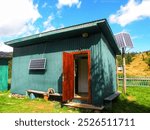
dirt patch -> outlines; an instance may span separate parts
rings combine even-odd
[[[129,96],[127,97],[128,101],[132,101],[130,102],[135,101],[136,101],[136,98],[133,96]]]
[[[28,107],[33,107],[31,108],[37,112],[40,111],[49,111],[49,112],[53,110],[54,108],[54,103],[53,103],[49,101],[45,102],[41,102],[31,101],[26,104]]]

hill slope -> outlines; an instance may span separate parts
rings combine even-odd
[[[145,76],[143,77],[147,76],[145,77],[150,77],[150,68],[149,70],[148,66],[143,59],[144,56],[144,60],[145,59],[149,57],[145,54],[147,53],[139,53],[141,54],[136,54],[133,58],[133,60],[130,64],[126,65],[126,71],[127,75],[134,76]],[[120,74],[123,72],[119,72]]]

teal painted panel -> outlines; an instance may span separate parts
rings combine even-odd
[[[37,71],[32,71],[28,69],[29,64],[30,60],[30,59],[34,58],[33,59],[42,57],[43,56],[39,54],[37,55],[30,55],[26,56],[16,57],[13,59],[13,66],[12,79],[12,83],[11,92],[15,93],[24,94],[25,94],[26,90],[31,89],[39,90],[43,91],[47,91],[49,87],[55,89],[55,91],[61,93],[60,85],[59,84],[61,79],[62,69],[60,61],[61,61],[61,54],[57,54],[51,53],[53,54],[45,54],[44,57],[45,58],[47,59],[47,63],[46,68],[48,68],[44,71],[39,70]]]
[[[102,32],[101,35],[99,37],[100,39],[98,43],[92,46],[91,47],[91,72],[92,80],[91,84],[92,88],[92,103],[97,106],[99,106],[103,105],[103,99],[107,96],[111,94],[115,91],[116,85],[116,71],[115,58],[114,53],[108,44],[107,40],[106,39],[103,35]],[[95,40],[96,42],[96,39]]]
[[[97,44],[91,46],[91,80],[92,78],[91,82],[92,100],[92,104],[96,105],[97,106],[101,106],[102,104],[103,99],[102,96],[103,89],[105,86],[104,87],[103,72],[102,60],[101,47],[101,35],[97,36],[99,37],[95,37],[95,41],[98,41]]]
[[[88,38],[81,38],[83,37],[78,38],[74,38],[66,39],[58,41],[48,42],[46,43],[23,47],[14,49],[14,53],[12,71],[12,77],[11,92],[14,93],[25,94],[25,91],[29,89],[34,89],[43,91],[47,91],[48,88],[52,88],[56,91],[54,92],[62,93],[62,53],[65,51],[70,52],[75,51],[79,51],[80,49],[85,50],[90,48],[92,43],[93,44],[97,44],[97,42],[93,41],[93,37],[92,35]],[[29,71],[28,68],[30,59],[34,59],[37,58],[46,58],[47,60],[47,64],[46,71]]]
[[[102,64],[104,71],[103,69],[104,84],[105,86],[103,96],[104,98],[112,94],[116,91],[116,85],[117,87],[116,82],[116,63],[115,61],[116,57],[113,51],[109,45],[108,42],[104,36],[102,35],[101,41],[102,53],[103,61],[102,59]]]
[[[97,33],[99,34],[91,34],[88,38],[78,37],[71,38],[67,39],[44,43],[38,44],[37,45],[25,46],[20,48],[16,48],[14,49],[14,53],[12,71],[12,78],[11,91],[12,93],[25,94],[27,89],[34,89],[43,91],[47,91],[48,88],[53,88],[56,92],[61,93],[62,93],[62,65],[63,67],[62,60],[62,54],[64,51],[67,52],[77,51],[84,50],[91,50],[91,86],[92,100],[92,104],[99,106],[103,105],[103,99],[105,95],[110,95],[108,94],[112,93],[111,89],[107,90],[108,87],[111,82],[115,85],[114,77],[114,71],[112,71],[113,77],[113,78],[109,79],[109,77],[108,66],[106,70],[105,65],[105,64],[113,62],[112,63],[111,68],[115,67],[114,66],[115,61],[113,57],[112,52],[109,53],[109,49],[110,49],[105,40],[100,40],[106,38],[102,37],[101,33]],[[45,58],[47,59],[47,63],[46,70],[44,71],[29,71],[28,67],[30,59],[34,59],[36,58]],[[105,75],[105,72],[107,76],[103,76]],[[104,56],[108,54],[108,56]]]
[[[8,60],[6,59],[0,59],[0,91],[4,91],[8,90]]]

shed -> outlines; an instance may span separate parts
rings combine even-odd
[[[106,19],[103,19],[94,21],[59,29],[30,36],[21,38],[6,42],[6,44],[14,48],[13,56],[12,75],[11,92],[19,94],[25,94],[27,90],[32,90],[46,91],[50,88],[54,88],[55,92],[61,94],[63,102],[70,101],[87,103],[98,106],[102,106],[104,98],[107,97],[116,92],[116,62],[115,64],[116,55],[120,53],[112,32],[108,23]]]
[[[4,52],[0,52],[0,91],[4,91],[8,90],[8,62],[11,57],[12,56],[8,53]]]

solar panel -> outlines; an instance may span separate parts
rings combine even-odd
[[[116,33],[115,37],[117,44],[120,48],[124,48],[125,47],[129,48],[133,48],[133,44],[131,40],[130,35],[127,33],[123,33],[125,32],[117,34]]]
[[[42,58],[40,59],[31,59],[29,65],[29,70],[43,70],[47,68],[45,68],[46,66],[46,58]]]

